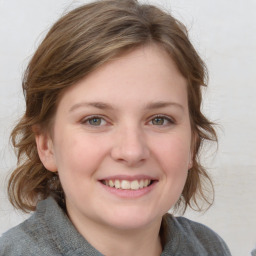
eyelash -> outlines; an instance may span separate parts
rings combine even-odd
[[[158,125],[161,126],[166,126],[170,125],[175,124],[175,123],[174,119],[168,116],[162,115],[156,115],[152,117],[151,116],[150,122],[154,121],[153,120],[158,118],[159,119],[164,119],[162,120],[169,122],[166,124]],[[156,126],[158,126],[157,124]]]
[[[89,116],[83,119],[82,118],[81,124],[84,124],[93,127],[101,127],[102,125],[102,121],[106,122],[107,125],[107,122],[104,117],[96,115],[92,115],[94,116]],[[170,125],[175,124],[175,120],[174,120],[168,116],[162,115],[156,115],[152,117],[151,116],[149,122],[151,122],[156,119],[163,119],[164,122],[167,121],[167,124],[163,124],[157,125],[152,124],[150,125],[157,126],[166,126]],[[93,120],[94,119],[98,119],[100,120],[100,124],[98,125],[94,125],[87,122],[89,122]]]
[[[95,125],[89,124],[87,123],[94,119],[100,119],[102,123],[102,119],[103,120],[107,123],[107,122],[104,117],[95,115],[92,116],[89,116],[83,119],[82,118],[81,124],[84,124],[90,126],[99,127],[102,125]]]

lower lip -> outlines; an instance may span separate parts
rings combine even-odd
[[[128,190],[118,189],[111,187],[105,185],[100,182],[100,183],[104,188],[105,189],[109,192],[119,197],[124,198],[129,198],[133,199],[134,198],[138,198],[143,196],[149,193],[153,190],[156,185],[157,182],[155,181],[149,186],[141,189],[135,190]]]

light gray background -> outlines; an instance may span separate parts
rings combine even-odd
[[[216,191],[216,201],[212,208],[204,214],[196,214],[189,211],[186,216],[206,224],[219,233],[227,243],[234,256],[248,255],[256,245],[256,103],[256,0],[250,0],[155,0],[150,2],[172,11],[173,15],[185,23],[189,28],[191,39],[207,64],[209,69],[210,77],[209,87],[205,93],[204,110],[209,117],[220,124],[218,130],[220,143],[218,151],[206,149],[205,161],[214,180]],[[27,63],[40,41],[51,25],[64,11],[71,9],[86,1],[56,0],[46,0],[42,1],[28,0],[0,0],[0,153],[0,234],[26,218],[27,216],[17,212],[8,203],[5,189],[7,176],[15,165],[15,157],[9,145],[9,134],[15,122],[24,110],[24,105],[21,87],[21,77]]]

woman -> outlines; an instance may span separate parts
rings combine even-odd
[[[134,0],[103,0],[82,6],[65,15],[51,29],[31,60],[25,74],[23,85],[26,102],[26,112],[12,133],[12,141],[18,152],[18,166],[11,176],[8,189],[10,200],[16,207],[24,211],[35,211],[31,218],[4,234],[0,241],[1,255],[231,255],[222,239],[209,228],[181,217],[176,218],[166,212],[170,209],[184,212],[188,206],[200,209],[199,200],[211,204],[204,190],[204,184],[212,185],[206,171],[199,161],[198,154],[203,140],[216,140],[216,135],[211,123],[201,112],[201,87],[206,85],[206,72],[204,64],[189,41],[185,27],[170,15],[151,5],[142,5]]]

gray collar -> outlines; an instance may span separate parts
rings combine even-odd
[[[37,219],[35,220],[42,222],[39,226],[46,227],[46,228],[40,230],[37,234],[39,240],[43,238],[44,242],[47,236],[49,244],[54,244],[58,249],[62,255],[75,255],[79,256],[81,255],[102,256],[102,254],[89,244],[78,232],[70,221],[65,212],[61,209],[57,203],[53,198],[50,197],[45,200],[39,202],[37,206],[37,210],[34,217]]]

